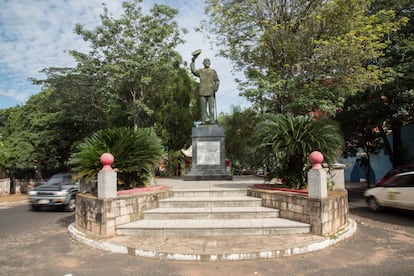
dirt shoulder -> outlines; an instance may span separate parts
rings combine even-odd
[[[27,194],[3,194],[5,195],[0,195],[0,204],[5,203],[15,202],[27,200],[28,199]]]

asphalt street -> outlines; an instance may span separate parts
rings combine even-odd
[[[109,253],[88,247],[71,239],[67,232],[67,226],[74,221],[74,214],[53,210],[47,210],[40,212],[32,212],[26,202],[17,206],[4,205],[0,206],[0,275],[325,275],[414,275],[414,213],[398,211],[386,211],[382,213],[371,213],[364,203],[361,189],[350,190],[350,216],[358,223],[358,230],[352,237],[332,247],[308,254],[265,260],[221,262],[166,261]]]

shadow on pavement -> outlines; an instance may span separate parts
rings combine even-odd
[[[75,213],[72,213],[67,216],[63,217],[59,219],[58,219],[56,223],[65,228],[67,228],[71,223],[75,221]]]

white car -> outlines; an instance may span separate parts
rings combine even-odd
[[[414,211],[414,172],[407,172],[395,175],[388,179],[384,182],[383,186],[370,189],[366,191],[364,195],[367,203],[370,209],[374,211],[380,211],[384,207],[388,207],[401,209],[410,210]]]

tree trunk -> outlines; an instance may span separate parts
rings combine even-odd
[[[367,155],[366,158],[365,166],[364,166],[366,178],[367,180],[367,188],[370,188],[371,186],[371,171],[370,156],[368,151],[368,147],[366,145],[365,151]]]
[[[392,166],[395,167],[394,160],[395,160],[394,155],[394,153],[390,143],[386,134],[382,126],[379,126],[380,133],[382,138],[384,142],[385,148],[385,152],[389,157],[390,162],[394,165]]]
[[[401,132],[401,127],[393,127],[392,130],[393,135],[393,139],[394,159],[393,165],[396,166],[402,165],[404,158],[402,155],[402,151]]]

